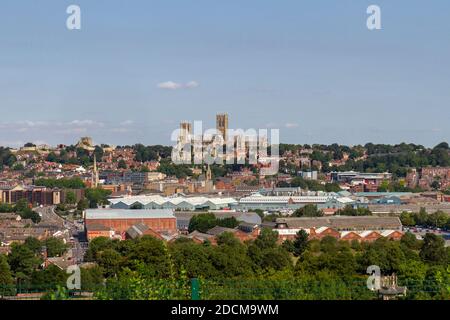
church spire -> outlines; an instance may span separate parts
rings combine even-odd
[[[99,183],[99,175],[97,167],[96,155],[94,153],[94,162],[92,175],[91,179],[91,183],[94,188],[97,188]]]

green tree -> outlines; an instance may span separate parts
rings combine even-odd
[[[303,253],[306,249],[308,244],[308,234],[305,230],[302,230],[298,231],[293,242],[293,245],[294,249],[293,253],[295,256],[299,256],[303,254]]]
[[[35,254],[32,250],[25,245],[13,244],[11,249],[11,253],[8,256],[8,262],[12,270],[16,276],[19,274],[23,275],[27,278],[31,277],[32,272],[37,269],[42,262],[42,259]]]
[[[293,216],[298,217],[319,217],[323,216],[323,212],[320,210],[318,210],[317,206],[312,204],[308,204],[303,207],[294,211]]]
[[[88,199],[84,198],[82,200],[81,198],[79,202],[78,200],[77,206],[77,210],[82,211],[88,208],[89,207],[89,203]]]
[[[48,257],[55,257],[62,256],[68,249],[68,245],[67,245],[60,239],[52,237],[51,237],[47,239],[46,239],[44,243],[47,249],[47,253]]]
[[[122,159],[120,160],[119,160],[118,164],[118,168],[121,169],[127,169],[127,165],[125,161]]]
[[[195,230],[205,233],[208,230],[212,228],[217,225],[217,220],[214,214],[212,213],[204,213],[206,214],[202,214],[194,215],[191,219],[189,223],[189,227],[188,228],[189,232],[193,232]]]
[[[99,204],[100,205],[104,205],[108,204],[108,197],[111,193],[111,191],[100,188],[88,188],[90,189],[86,189],[85,196],[89,203],[89,207],[92,208],[97,208]]]
[[[65,204],[70,204],[68,205],[75,204],[76,202],[76,196],[74,192],[72,191],[67,191],[66,193]]]
[[[447,253],[445,247],[445,242],[443,238],[437,235],[431,233],[427,233],[424,237],[423,243],[422,247],[420,251],[420,256],[422,260],[428,263],[433,264],[444,264],[448,262]]]
[[[12,275],[8,261],[5,255],[1,254],[0,255],[0,297],[4,295],[8,295],[12,293],[12,287],[14,284],[14,279]]]
[[[41,241],[34,237],[29,237],[25,239],[24,244],[26,246],[32,251],[36,254],[38,254],[41,252],[43,244],[42,245]]]

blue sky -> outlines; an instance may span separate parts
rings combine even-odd
[[[450,1],[313,0],[159,0],[136,1],[104,0],[51,0],[31,1],[1,0],[0,8],[0,144],[14,146],[28,141],[50,143],[74,143],[80,136],[91,135],[96,143],[125,144],[170,144],[170,135],[181,120],[203,120],[205,127],[214,126],[215,113],[228,111],[232,128],[280,128],[280,141],[290,143],[341,143],[345,144],[414,142],[430,146],[450,139]],[[370,32],[366,27],[366,9],[371,3],[381,6],[382,30]],[[66,9],[71,3],[81,6],[82,29],[74,32],[66,29]],[[180,84],[176,89],[165,89],[163,83]]]

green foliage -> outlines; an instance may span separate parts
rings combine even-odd
[[[178,178],[185,178],[189,176],[192,176],[192,169],[187,165],[180,164],[180,165],[175,164],[171,161],[166,159],[160,161],[160,166],[158,167],[158,171],[167,175],[168,176],[175,176]]]
[[[193,232],[195,230],[205,233],[208,230],[212,228],[217,225],[217,220],[214,214],[210,213],[206,213],[204,214],[194,215],[191,219],[189,223],[189,232]]]
[[[0,254],[0,296],[9,295],[13,293],[11,289],[14,283],[14,279],[12,275],[10,267],[6,256],[2,254]]]
[[[60,179],[48,178],[40,178],[35,180],[34,184],[38,186],[43,186],[49,188],[71,189],[82,189],[86,187],[83,181],[78,177],[74,177],[72,178],[64,178]]]
[[[87,188],[86,191],[85,196],[88,201],[90,209],[91,208],[97,208],[99,204],[100,205],[104,205],[108,204],[108,200],[107,198],[111,193],[111,191],[100,188]]]
[[[125,161],[122,159],[120,161],[119,159],[118,165],[118,169],[127,169],[127,165]]]
[[[367,208],[359,207],[355,209],[350,205],[348,205],[343,208],[344,209],[339,209],[336,213],[337,215],[350,216],[368,216],[372,215],[372,212]]]
[[[3,169],[4,165],[5,166],[11,167],[17,161],[16,157],[12,154],[9,148],[0,147],[0,169]]]
[[[444,229],[449,230],[450,224],[450,215],[446,214],[447,213],[441,211],[437,211],[431,214],[427,214],[427,212],[422,208],[419,213],[401,212],[400,219],[403,225],[408,226],[414,226],[416,225],[426,227],[431,227],[440,228]]]
[[[159,145],[149,146],[145,146],[141,144],[137,144],[133,146],[133,148],[136,153],[135,158],[135,160],[140,162],[153,161],[158,160],[158,156],[164,159],[171,157],[172,147],[168,147]]]
[[[54,265],[51,265],[46,268],[41,270],[34,270],[31,276],[31,286],[35,288],[45,288],[50,289],[57,288],[57,286],[65,286],[66,282],[68,276],[65,271]]]
[[[422,260],[428,263],[433,264],[440,264],[444,265],[449,263],[447,253],[445,247],[445,242],[443,238],[431,233],[427,233],[424,238],[422,247],[420,251],[420,256]]]
[[[67,191],[66,193],[65,204],[75,204],[76,202],[76,196],[74,192],[72,191]]]
[[[234,217],[230,217],[221,219],[215,217],[214,213],[205,213],[201,214],[195,215],[191,218],[188,229],[190,233],[196,230],[203,233],[216,226],[226,227],[229,228],[233,228],[237,227],[239,223]]]
[[[323,216],[323,212],[317,208],[317,206],[312,204],[308,204],[303,207],[294,211],[293,216],[296,217],[319,217]]]
[[[308,236],[309,236],[305,230],[302,230],[298,231],[295,238],[293,242],[293,252],[294,256],[301,256],[306,249],[308,244]]]
[[[28,202],[25,198],[18,200],[13,209],[14,213],[15,212],[23,219],[30,219],[35,223],[39,223],[41,219],[41,218],[38,213],[37,213],[31,209],[30,210]]]
[[[14,165],[12,169],[15,171],[21,171],[25,169],[24,165],[20,163],[18,163]]]
[[[51,237],[43,241],[43,245],[45,245],[47,252],[48,257],[56,257],[61,256],[65,253],[66,253],[68,249],[68,245],[64,243],[61,239]]]
[[[32,274],[39,266],[42,262],[42,259],[26,245],[13,244],[11,248],[11,252],[8,256],[8,262],[15,276],[26,280],[30,279]]]

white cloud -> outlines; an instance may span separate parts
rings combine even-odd
[[[126,120],[122,122],[119,124],[122,126],[130,126],[134,124],[134,121],[130,120]]]
[[[295,128],[299,126],[299,124],[297,123],[286,123],[285,126],[287,128]]]
[[[195,81],[191,81],[185,84],[186,89],[187,88],[195,88],[199,86],[199,83]]]
[[[165,81],[167,82],[162,82],[157,84],[157,87],[161,89],[175,90],[184,88],[188,89],[195,88],[199,86],[199,83],[195,81],[190,81],[184,84],[183,83],[179,83],[172,81]]]

